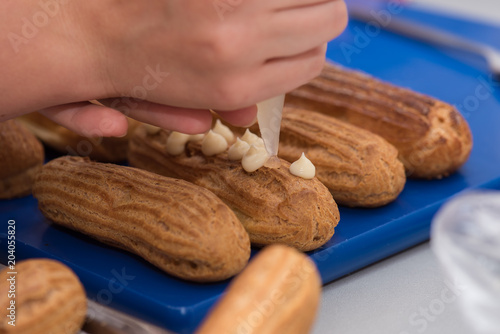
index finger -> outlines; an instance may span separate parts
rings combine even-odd
[[[252,106],[240,109],[230,111],[226,111],[214,110],[214,112],[218,114],[223,120],[234,126],[241,127],[248,127],[252,125],[256,122],[257,114],[257,105],[252,105]]]

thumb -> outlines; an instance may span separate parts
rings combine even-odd
[[[249,107],[241,109],[230,111],[223,111],[215,110],[216,113],[225,121],[234,126],[241,127],[248,127],[252,125],[256,122],[257,114],[257,107],[258,106],[254,105]]]
[[[84,137],[120,137],[126,135],[128,127],[128,123],[127,119],[122,113],[117,110],[101,105],[94,104],[89,102],[78,102],[51,107],[38,111],[42,114],[53,121]]]

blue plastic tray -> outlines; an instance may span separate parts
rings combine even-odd
[[[491,81],[485,62],[479,58],[446,50],[437,50],[431,47],[387,32],[372,30],[369,38],[362,41],[360,34],[366,31],[366,25],[353,20],[343,35],[329,45],[328,58],[349,67],[363,70],[385,80],[434,96],[457,106],[463,113],[472,128],[475,144],[470,159],[457,173],[443,180],[427,181],[409,180],[403,192],[395,202],[383,208],[367,210],[340,208],[341,221],[332,240],[322,248],[310,254],[318,266],[324,282],[328,282],[428,239],[431,218],[442,203],[458,192],[475,187],[500,188],[500,130],[500,85]],[[4,229],[0,232],[1,262],[6,263],[6,242],[7,220],[16,220],[17,259],[36,257],[57,258],[73,268],[85,285],[89,298],[178,332],[189,333],[197,326],[228,283],[192,284],[170,277],[136,256],[101,244],[80,234],[51,225],[38,211],[36,202],[31,196],[20,199],[0,202],[0,220]],[[499,35],[500,29],[488,26],[407,9],[398,15],[440,27],[500,47]],[[354,47],[357,51],[349,55],[344,50]]]

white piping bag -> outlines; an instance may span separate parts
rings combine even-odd
[[[263,139],[269,158],[265,165],[266,167],[275,168],[279,167],[281,164],[279,158],[277,157],[279,144],[279,139],[282,114],[285,96],[284,94],[264,101],[257,104],[258,109],[257,118],[262,139]]]

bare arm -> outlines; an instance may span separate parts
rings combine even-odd
[[[31,0],[23,1],[5,0],[0,3],[0,12],[9,14],[0,20],[0,59],[4,72],[0,77],[0,120],[38,110],[60,123],[82,134],[98,128],[105,135],[120,135],[126,131],[124,113],[134,118],[166,128],[186,132],[202,132],[208,128],[211,118],[208,109],[217,110],[233,124],[242,126],[251,122],[255,117],[255,103],[295,88],[318,74],[323,65],[326,42],[339,34],[345,28],[347,17],[344,3],[340,0],[319,1],[311,0],[153,0],[146,2],[138,0]],[[97,106],[86,102],[93,99],[102,101],[106,106]]]

